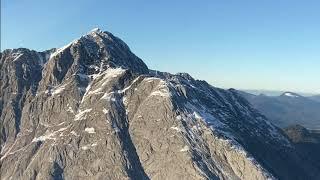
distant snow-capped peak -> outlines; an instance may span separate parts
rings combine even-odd
[[[301,96],[295,93],[291,92],[285,92],[280,96],[293,97],[294,98],[301,97]]]

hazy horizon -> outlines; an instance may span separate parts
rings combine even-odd
[[[202,3],[178,1],[173,2],[169,1],[154,2],[144,1],[128,2],[106,1],[98,1],[94,3],[87,1],[64,1],[60,0],[52,2],[17,0],[3,0],[1,6],[1,50],[21,47],[34,49],[39,51],[52,48],[59,48],[86,33],[96,27],[112,33],[125,41],[134,53],[138,56],[152,69],[174,73],[181,72],[187,72],[197,79],[202,79],[217,87],[228,88],[279,91],[290,91],[300,93],[320,94],[319,72],[320,62],[320,26],[317,22],[320,17],[318,9],[320,2],[314,1],[303,2],[286,0],[281,2],[273,0],[268,2],[244,1],[231,1],[227,3],[218,1],[206,1]]]

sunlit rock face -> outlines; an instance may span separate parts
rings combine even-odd
[[[110,33],[96,29],[61,48],[40,52],[24,49],[5,50],[1,53],[0,70],[0,91],[1,179],[246,179],[318,179],[320,171],[300,157],[289,139],[235,91],[216,88],[203,81],[196,80],[186,73],[182,73],[174,75],[148,69],[144,62],[132,53],[124,42]]]

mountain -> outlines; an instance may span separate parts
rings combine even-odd
[[[296,93],[292,92],[284,92],[284,93],[280,95],[280,97],[285,98],[302,98],[304,97]]]
[[[292,142],[283,131],[272,124],[235,90],[225,90],[214,87],[203,81],[194,79],[186,73],[172,74],[148,69],[142,60],[132,53],[124,42],[110,33],[96,29],[61,48],[40,52],[24,49],[5,50],[1,53],[0,70],[0,92],[1,100],[0,104],[1,166],[1,179],[247,179],[320,179],[320,169],[300,155]]]
[[[283,93],[283,91],[279,91],[265,90],[256,90],[246,89],[242,89],[244,90],[240,90],[251,94],[257,95],[262,94],[270,96],[278,96]]]
[[[290,92],[285,92],[279,96],[267,96],[262,94],[258,95],[255,95],[241,91],[238,91],[241,95],[247,99],[253,106],[269,118],[271,122],[280,127],[283,128],[287,127],[291,125],[299,124],[309,129],[320,129],[320,102],[313,100],[312,98],[303,96],[296,93]]]
[[[320,102],[320,95],[317,95],[309,97],[310,98],[315,101],[316,101]]]
[[[285,91],[269,90],[265,90],[261,89],[263,90],[247,89],[242,89],[239,91],[243,91],[251,94],[258,95],[263,94],[269,96],[279,96],[285,92]],[[298,92],[297,94],[299,94],[303,96],[308,96],[306,97],[317,95],[313,93]]]
[[[308,130],[302,126],[300,125],[293,125],[286,128],[285,127],[285,132],[295,145],[296,148],[302,156],[310,162],[311,162],[319,168],[320,168],[320,153],[319,155],[320,149],[320,132],[318,131],[312,131]]]

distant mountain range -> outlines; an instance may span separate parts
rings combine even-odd
[[[242,91],[237,91],[244,97],[256,108],[266,116],[276,125],[282,128],[292,125],[299,124],[309,129],[320,129],[320,96],[313,96],[307,97],[300,94],[295,93],[291,92],[285,92],[278,96],[268,96],[263,94],[257,95]]]
[[[263,90],[255,89],[240,89],[238,90],[243,91],[251,94],[258,95],[263,94],[269,96],[279,96],[284,93],[288,91],[269,90],[265,90],[261,89]],[[301,95],[304,96],[309,97],[316,96],[320,96],[320,94],[313,93],[297,92],[296,93]]]
[[[317,95],[309,97],[310,98],[315,101],[316,101],[320,102],[320,95]]]

